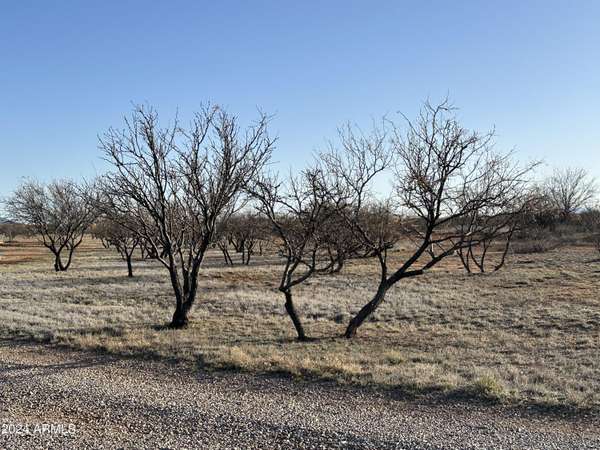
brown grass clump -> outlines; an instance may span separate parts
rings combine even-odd
[[[354,341],[340,337],[349,318],[374,292],[376,267],[373,261],[352,261],[341,275],[317,277],[297,289],[298,307],[313,342],[296,343],[293,328],[285,313],[281,294],[277,290],[277,257],[257,257],[250,266],[224,267],[219,253],[211,253],[201,274],[199,298],[188,329],[176,331],[164,328],[175,306],[166,273],[156,262],[134,262],[134,279],[126,279],[126,267],[116,254],[89,241],[75,256],[73,267],[66,273],[53,273],[50,253],[29,242],[0,247],[0,335],[7,338],[22,337],[74,347],[149,358],[174,358],[208,369],[232,369],[258,373],[285,373],[296,377],[328,379],[340,382],[391,387],[418,395],[434,391],[465,393],[486,399],[598,408],[600,404],[600,297],[600,262],[593,246],[564,247],[543,253],[516,255],[505,269],[493,274],[465,275],[457,259],[450,258],[431,273],[399,283]],[[402,250],[393,256],[402,259]]]

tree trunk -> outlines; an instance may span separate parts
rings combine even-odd
[[[461,262],[463,266],[468,273],[471,273],[470,263],[468,255],[468,253],[465,259],[464,248],[460,247],[457,252],[459,256]]]
[[[307,339],[301,322],[299,317],[296,312],[292,298],[292,294],[290,290],[283,290],[286,300],[285,303],[285,308],[293,323],[297,333],[299,341],[306,341]]]
[[[54,268],[56,272],[63,271],[67,271],[68,267],[69,267],[71,258],[69,258],[69,262],[65,266],[62,262],[60,252],[59,253],[55,253],[55,257]]]
[[[353,317],[348,326],[345,333],[345,338],[351,338],[355,336],[357,330],[362,324],[378,307],[382,303],[389,288],[390,287],[383,283],[380,284],[376,294],[371,301],[364,305],[362,309]]]
[[[221,250],[223,254],[225,262],[225,264],[229,266],[233,266],[234,265],[230,255],[227,248],[224,246],[219,245],[219,247]]]
[[[504,265],[505,264],[507,255],[510,249],[510,246],[513,234],[516,228],[512,227],[509,232],[506,238],[505,244],[501,258],[500,262],[494,267],[494,272],[500,270]],[[600,245],[599,248],[600,250]]]
[[[170,269],[170,275],[176,299],[176,308],[169,326],[171,328],[179,329],[187,327],[188,323],[188,314],[194,304],[197,292],[197,282],[199,269],[202,260],[201,258],[194,261],[191,268],[183,270],[182,279],[184,285],[180,284],[180,280],[175,269]]]
[[[71,264],[73,255],[75,248],[69,248],[69,254],[68,259],[66,264],[63,264],[61,260],[59,255],[59,260],[61,268],[61,271],[67,271]]]
[[[186,328],[188,324],[188,317],[189,307],[182,302],[178,302],[175,311],[173,315],[172,320],[169,326],[170,328],[179,329]]]
[[[342,258],[338,258],[334,263],[332,267],[331,272],[333,274],[341,272],[342,268],[343,270],[344,263],[344,259]]]
[[[129,278],[133,277],[132,262],[132,255],[127,255],[126,258],[128,272],[128,276]]]

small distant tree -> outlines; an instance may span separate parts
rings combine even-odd
[[[597,250],[600,252],[600,209],[596,208],[592,208],[582,212],[581,217],[582,223],[586,230],[586,231],[590,233]]]
[[[249,265],[251,258],[257,251],[262,255],[263,243],[268,239],[269,228],[263,217],[251,212],[245,212],[232,215],[221,228],[220,233],[216,240],[217,245],[222,252],[227,265],[235,265],[231,257],[230,250],[233,249],[236,253],[240,255],[242,264]]]
[[[347,260],[360,257],[362,246],[345,224],[343,218],[338,214],[331,214],[327,221],[322,224],[321,235],[323,240],[327,245],[323,246],[327,251],[329,262],[327,271],[332,274],[339,273],[344,267]]]
[[[157,260],[159,257],[164,258],[168,255],[167,254],[164,249],[157,248],[153,246],[152,242],[148,242],[148,241],[140,237],[139,249],[140,253],[140,257],[145,260]],[[153,243],[156,244],[156,242]]]
[[[6,208],[10,215],[17,221],[27,224],[39,237],[43,245],[54,254],[54,267],[56,271],[66,271],[71,265],[73,254],[82,241],[86,232],[95,218],[95,211],[88,201],[92,194],[86,192],[84,187],[70,180],[56,180],[46,184],[33,180],[28,180],[21,184],[6,202]]]
[[[523,232],[534,232],[541,230],[546,230],[551,232],[555,231],[561,220],[561,215],[560,211],[556,206],[545,187],[535,184],[528,191],[528,203],[523,218],[524,222],[523,227]]]
[[[141,244],[141,240],[139,233],[132,231],[131,226],[127,227],[122,224],[127,222],[126,218],[122,218],[114,220],[104,217],[97,221],[91,229],[91,233],[94,238],[100,239],[105,248],[109,248],[114,247],[122,258],[127,263],[128,277],[133,277],[133,271],[132,260],[135,250],[139,248]]]
[[[324,157],[330,173],[336,183],[344,185],[353,201],[345,216],[357,236],[362,236],[366,245],[370,245],[380,264],[379,284],[374,297],[362,307],[349,323],[345,333],[348,338],[355,336],[357,330],[383,302],[389,289],[401,280],[424,274],[448,256],[453,254],[464,245],[465,235],[450,226],[476,211],[501,210],[508,193],[524,188],[527,174],[533,166],[522,168],[511,162],[510,156],[494,152],[492,146],[493,132],[482,134],[464,129],[452,114],[453,108],[446,101],[436,106],[426,103],[415,122],[407,120],[406,130],[391,123],[392,133],[389,149],[382,140],[357,138],[352,131],[342,136],[342,152],[330,153]],[[395,194],[394,203],[406,217],[402,228],[406,237],[414,243],[414,250],[397,268],[390,267],[385,242],[373,239],[360,221],[362,205],[371,179],[386,168],[390,162],[394,171]]]
[[[234,262],[231,256],[230,252],[231,248],[230,233],[228,229],[228,221],[226,221],[218,227],[219,232],[215,234],[214,241],[214,245],[222,252],[224,259],[225,264],[228,266],[233,266]]]
[[[165,128],[160,127],[157,113],[150,108],[136,107],[130,119],[126,119],[125,130],[110,129],[100,140],[100,146],[113,169],[98,182],[105,197],[101,210],[117,211],[119,217],[126,217],[128,222],[120,224],[136,232],[159,262],[167,269],[175,297],[175,309],[170,325],[173,329],[185,327],[188,322],[188,314],[196,299],[198,287],[198,276],[206,252],[219,232],[219,228],[235,210],[245,186],[255,178],[269,160],[274,144],[267,131],[268,117],[262,114],[256,123],[240,132],[237,118],[219,107],[205,107],[197,114],[186,130],[176,121]]]
[[[343,243],[344,252],[339,250],[336,255],[344,255],[342,261],[353,258],[376,257],[380,265],[387,263],[388,251],[392,249],[402,234],[399,215],[394,213],[391,199],[382,200],[372,193],[372,185],[377,176],[389,169],[394,160],[394,154],[389,150],[387,128],[375,126],[369,134],[348,124],[338,130],[338,139],[341,149],[336,148],[334,144],[330,144],[329,151],[320,154],[320,160],[329,186],[328,191],[339,192],[343,202],[336,202],[343,207],[338,211],[337,222],[333,224],[333,228],[341,229],[337,241],[334,233],[334,241]],[[335,263],[334,268],[341,268],[341,264]]]
[[[459,233],[464,236],[462,245],[458,247],[457,253],[463,266],[468,273],[475,271],[483,273],[488,271],[489,253],[494,246],[500,246],[500,256],[492,262],[492,272],[498,271],[504,266],[510,249],[512,240],[519,225],[516,212],[510,212],[487,216],[483,214],[475,213],[461,220]]]
[[[500,270],[505,264],[513,239],[517,233],[527,229],[531,225],[529,221],[539,205],[540,200],[537,196],[535,190],[527,189],[525,183],[514,182],[513,189],[505,189],[498,193],[498,197],[493,203],[471,211],[453,221],[451,225],[454,234],[463,237],[456,251],[465,270],[470,273],[477,271],[483,273],[487,271],[490,265],[493,272]],[[511,163],[509,157],[497,159],[497,168],[488,175],[498,178],[503,178],[499,174],[507,170],[504,176],[510,179]],[[471,197],[480,195],[475,186],[471,191],[465,194],[465,202],[469,202]],[[490,250],[495,247],[500,255],[490,259]],[[487,189],[488,181],[478,184]]]
[[[23,224],[11,222],[6,222],[4,223],[0,223],[0,236],[5,236],[7,242],[10,243],[15,241],[18,236],[25,236],[30,234],[29,227]]]
[[[574,213],[589,205],[596,195],[598,190],[595,180],[582,168],[565,168],[563,169],[555,169],[554,173],[545,182],[545,189],[548,196],[554,207],[559,213],[562,219],[566,221],[570,219]]]
[[[284,260],[279,287],[285,298],[285,308],[295,328],[298,340],[303,341],[308,339],[300,317],[297,313],[293,298],[293,289],[316,274],[328,273],[336,262],[343,256],[343,251],[335,255],[341,248],[337,245],[331,245],[329,223],[334,222],[339,205],[332,204],[332,200],[336,196],[325,186],[319,169],[307,169],[297,177],[290,177],[287,183],[281,183],[275,178],[264,178],[255,184],[252,190],[253,195],[258,201],[258,210],[269,219],[273,227],[280,254]]]

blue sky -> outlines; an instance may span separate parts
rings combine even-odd
[[[221,103],[245,121],[254,117],[257,107],[275,115],[271,130],[280,137],[275,157],[283,168],[300,166],[310,159],[311,152],[336,135],[336,127],[348,119],[364,127],[384,113],[395,119],[399,110],[413,116],[425,98],[440,99],[448,93],[460,110],[459,115],[467,127],[485,129],[496,126],[499,148],[515,149],[522,160],[543,158],[549,166],[583,166],[600,178],[600,1],[507,1],[503,2],[393,1],[164,1],[0,1],[0,196],[9,194],[22,177],[88,177],[105,169],[97,147],[97,135],[112,125],[119,126],[134,101],[153,104],[165,120],[171,118],[177,108],[185,119],[204,101]]]

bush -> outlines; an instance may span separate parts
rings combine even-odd
[[[550,241],[536,240],[534,241],[521,242],[514,244],[513,249],[514,253],[519,254],[545,253],[559,247],[559,243],[555,241]]]
[[[526,234],[522,235],[520,239],[513,243],[513,249],[514,253],[519,254],[544,253],[558,248],[561,244],[560,238],[556,235],[545,229],[538,228],[530,231]]]

